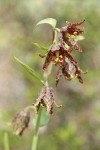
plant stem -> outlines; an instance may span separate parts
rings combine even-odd
[[[37,150],[38,137],[38,133],[40,125],[41,114],[42,110],[42,106],[41,106],[38,112],[36,120],[36,124],[33,137],[32,146],[31,150]],[[44,74],[45,84],[43,81],[43,84],[48,85],[48,81],[46,80],[48,80],[48,76],[50,75],[52,68],[52,63],[48,71],[44,72]],[[57,31],[55,30],[53,30],[53,39],[52,43],[55,44],[57,43]]]
[[[40,125],[40,121],[41,117],[42,108],[41,106],[38,112],[36,120],[36,124],[33,137],[32,146],[31,150],[36,150],[37,149],[38,137],[38,133]]]
[[[57,44],[57,32],[58,31],[54,30],[53,35],[53,44]]]
[[[8,133],[6,131],[4,134],[4,150],[10,150],[9,146]]]

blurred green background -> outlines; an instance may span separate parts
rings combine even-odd
[[[43,72],[42,67],[44,60],[38,57],[38,53],[42,53],[33,45],[33,42],[41,43],[46,46],[48,46],[51,44],[52,36],[52,32],[51,28],[47,25],[43,25],[36,27],[36,23],[41,20],[50,17],[57,19],[58,22],[57,25],[58,28],[65,26],[65,21],[75,22],[79,21],[85,18],[86,22],[84,23],[85,33],[84,31],[85,40],[79,42],[83,50],[83,53],[75,53],[74,56],[78,61],[82,69],[89,71],[87,75],[84,75],[84,83],[82,86],[77,80],[69,82],[62,79],[56,89],[55,85],[55,81],[54,83],[56,73],[54,70],[49,80],[50,84],[54,89],[56,99],[58,104],[62,104],[64,106],[60,109],[55,109],[50,121],[48,125],[40,129],[40,134],[38,146],[38,150],[83,150],[100,150],[100,41],[100,1],[98,0],[53,0],[0,0],[0,150],[4,150],[4,133],[7,132],[9,137],[10,149],[13,150],[27,150],[31,149],[32,136],[34,131],[31,124],[28,129],[21,138],[16,136],[12,133],[12,128],[10,124],[14,115],[20,110],[28,105],[32,104],[35,101],[42,86],[39,82],[31,77],[18,65],[14,59],[14,56],[18,57],[21,60],[29,65],[42,77]]]

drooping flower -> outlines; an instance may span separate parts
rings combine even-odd
[[[43,70],[46,70],[51,62],[57,66],[59,68],[58,71],[56,78],[56,87],[61,77],[64,76],[65,78],[66,79],[70,81],[71,80],[75,78],[77,78],[81,84],[82,83],[83,83],[82,75],[81,74],[86,72],[81,71],[80,67],[79,67],[77,62],[73,57],[71,53],[74,50],[78,50],[76,51],[82,52],[82,51],[81,47],[77,44],[77,39],[78,39],[80,34],[82,34],[83,30],[77,27],[78,26],[82,24],[85,20],[82,21],[77,23],[74,23],[66,22],[67,24],[67,26],[61,28],[57,35],[59,43],[55,45],[54,44],[50,46],[50,47],[47,53],[44,57],[46,57],[43,66]]]
[[[64,62],[65,57],[69,58],[69,59],[75,63],[77,63],[77,62],[68,51],[67,48],[60,44],[56,45],[54,45],[49,48],[45,61],[44,65],[43,66],[44,71],[46,69],[47,69],[50,63],[51,62],[52,62],[56,65],[62,65]]]
[[[45,107],[47,112],[50,114],[54,113],[53,112],[53,108],[55,104],[57,107],[61,107],[61,105],[59,106],[56,104],[54,95],[53,90],[52,88],[47,85],[45,86],[44,86],[40,92],[39,96],[36,100],[36,102],[32,105],[36,106],[38,112],[39,108],[40,110],[41,105]]]
[[[62,44],[66,43],[70,48],[70,52],[73,50],[78,50],[76,51],[82,52],[82,51],[81,47],[77,44],[76,40],[76,36],[77,36],[83,33],[84,30],[81,29],[76,26],[78,26],[82,24],[85,20],[85,18],[83,21],[76,23],[66,22],[67,24],[67,26],[61,28],[59,33],[58,34],[58,38],[60,43]]]
[[[21,110],[21,111],[17,113],[17,114],[14,118],[12,122],[13,128],[13,132],[17,135],[22,135],[25,129],[28,127],[30,119],[30,113],[24,110]]]
[[[69,81],[76,78],[78,79],[80,83],[83,83],[82,74],[83,72],[84,74],[88,72],[84,72],[79,68],[78,64],[73,63],[70,59],[66,58],[65,61],[61,67],[60,66],[56,77],[56,86],[57,86],[61,77],[64,76],[66,80],[67,79]]]
[[[70,81],[71,80],[75,78],[78,78],[79,82],[82,83],[83,83],[83,80],[81,74],[83,73],[79,67],[77,62],[70,53],[69,50],[70,52],[70,48],[68,49],[63,45],[59,44],[57,45],[55,45],[50,47],[46,57],[45,62],[43,66],[43,68],[45,71],[48,67],[51,61],[52,62],[57,66],[58,66],[59,70],[56,77],[56,86],[57,86],[59,81],[62,76],[62,74],[65,78],[66,79]]]

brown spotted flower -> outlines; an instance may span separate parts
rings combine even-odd
[[[17,114],[14,118],[12,123],[13,125],[13,132],[17,135],[22,135],[24,131],[28,126],[30,119],[30,113],[24,110],[21,110],[21,111],[17,113]]]
[[[59,68],[56,78],[56,86],[57,86],[61,77],[64,76],[65,78],[66,79],[70,81],[71,80],[75,78],[77,78],[81,84],[82,82],[83,84],[83,80],[81,75],[82,73],[86,73],[87,72],[83,72],[78,66],[79,65],[74,63],[69,59],[67,57],[63,65]]]
[[[77,62],[71,55],[68,51],[67,48],[60,44],[56,45],[52,45],[49,49],[46,57],[45,62],[43,66],[44,71],[46,69],[47,69],[50,63],[51,62],[52,62],[56,65],[61,65],[59,66],[63,65],[65,58],[66,56],[68,58],[75,63],[77,63]]]
[[[37,110],[38,111],[41,105],[45,107],[47,112],[51,114],[53,113],[53,106],[56,105],[57,107],[61,107],[61,105],[59,106],[56,104],[54,96],[53,89],[47,85],[45,86],[44,86],[40,92],[39,96],[36,100],[36,102],[32,105],[36,106]]]
[[[76,51],[82,52],[82,50],[80,46],[78,45],[75,39],[77,38],[75,37],[83,33],[83,30],[77,27],[78,26],[82,24],[85,20],[85,18],[83,21],[76,23],[65,22],[67,23],[67,26],[61,28],[59,33],[58,34],[58,38],[61,44],[62,44],[66,43],[70,48],[70,52],[73,50],[78,50]]]
[[[67,49],[64,45],[58,44],[59,45],[54,45],[50,47],[46,57],[45,62],[43,66],[44,71],[46,69],[47,69],[51,61],[57,66],[59,67],[59,70],[56,77],[56,87],[61,77],[64,76],[65,78],[66,79],[70,81],[71,80],[75,78],[78,78],[79,82],[82,83],[83,83],[83,78],[82,80],[81,74],[83,73],[79,67],[77,62],[70,53],[69,50],[70,52],[70,48]]]
[[[78,36],[84,31],[81,29],[77,27],[82,24],[85,20],[82,21],[77,23],[73,23],[67,22],[67,26],[61,28],[57,35],[58,41],[56,41],[56,44],[59,40],[59,43],[55,45],[53,44],[49,49],[47,53],[44,57],[46,56],[45,61],[43,65],[43,70],[46,70],[51,62],[56,65],[59,69],[56,78],[56,87],[61,77],[63,76],[69,81],[75,78],[77,78],[81,84],[82,82],[83,84],[83,80],[81,74],[83,73],[79,67],[77,62],[73,57],[71,53],[74,50],[78,50],[76,51],[82,52],[82,50],[81,48],[77,43]],[[43,56],[41,56],[42,57],[43,59]]]

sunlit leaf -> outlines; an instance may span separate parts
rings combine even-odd
[[[38,76],[33,70],[34,69],[31,69],[28,65],[24,63],[20,60],[18,58],[14,57],[17,62],[27,71],[30,75],[37,79],[42,83],[43,83],[43,79],[42,81]]]
[[[56,28],[57,20],[52,18],[51,18],[48,18],[44,19],[40,21],[36,24],[36,26],[42,24],[48,24],[52,26],[54,30],[55,26]]]
[[[40,127],[43,126],[45,126],[47,123],[48,125],[48,123],[50,119],[50,115],[46,110],[45,108],[42,108],[41,116],[40,123]],[[32,119],[34,120],[32,122],[34,126],[36,126],[36,122],[37,118],[36,117]]]

